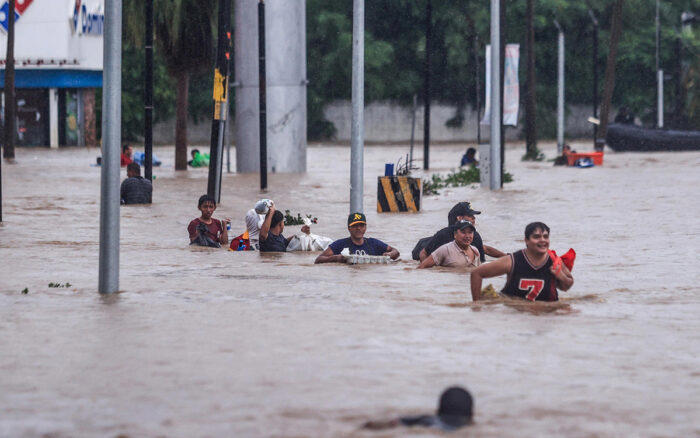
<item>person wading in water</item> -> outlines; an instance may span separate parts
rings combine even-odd
[[[549,246],[549,227],[541,222],[534,222],[527,225],[525,229],[525,240],[526,248],[500,258],[493,262],[480,266],[471,272],[471,292],[473,301],[478,301],[481,297],[482,279],[507,274],[507,281],[501,293],[508,296],[521,298],[531,301],[558,301],[557,288],[566,291],[572,287],[574,280],[570,271],[562,262],[560,258],[554,258],[550,255]]]

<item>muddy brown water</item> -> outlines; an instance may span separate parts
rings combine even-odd
[[[550,163],[522,163],[522,144],[506,152],[506,166],[516,181],[493,193],[474,186],[442,190],[442,195],[424,197],[420,214],[376,214],[376,177],[408,148],[372,146],[365,150],[364,206],[368,216],[368,234],[399,248],[403,260],[392,265],[313,265],[314,253],[265,255],[188,247],[185,226],[197,215],[196,200],[206,187],[206,168],[174,173],[172,149],[155,149],[165,165],[156,169],[154,205],[121,208],[121,293],[105,298],[96,293],[98,264],[99,168],[92,167],[97,149],[18,149],[16,165],[2,163],[4,223],[0,225],[0,436],[323,436],[354,435],[381,436],[430,435],[426,430],[396,430],[375,434],[358,430],[363,421],[434,411],[440,390],[455,383],[469,387],[475,398],[475,425],[454,436],[700,436],[700,272],[697,253],[700,246],[700,153],[607,153],[604,166],[590,169],[553,168]],[[556,307],[504,302],[472,305],[468,290],[469,274],[443,269],[416,271],[409,254],[415,242],[445,225],[448,208],[465,199],[482,212],[476,223],[486,243],[505,251],[521,249],[524,225],[538,219],[551,226],[552,247],[561,253],[572,246],[579,254],[573,271],[576,283]],[[319,217],[311,232],[335,238],[345,237],[349,194],[349,147],[318,145],[308,148],[308,173],[297,175],[270,174],[268,195],[280,208]],[[244,214],[260,196],[257,175],[223,175],[223,200],[214,216],[233,218],[232,235],[244,231]],[[431,148],[432,171],[448,172],[466,148],[445,145]],[[49,282],[70,283],[68,288],[48,288]],[[554,145],[543,145],[548,157],[554,157]],[[299,227],[286,227],[285,234],[298,232]],[[500,289],[503,278],[490,281]]]

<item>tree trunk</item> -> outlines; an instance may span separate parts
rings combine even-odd
[[[599,149],[598,144],[604,145],[605,136],[606,137],[611,101],[614,88],[617,48],[621,33],[623,0],[616,0],[612,12],[609,51],[606,67],[604,82],[603,98],[601,103],[600,118],[600,127],[598,133],[600,139],[604,139],[599,143],[596,138],[596,149]]]
[[[537,149],[536,111],[535,56],[534,27],[534,0],[527,0],[526,11],[526,29],[527,35],[526,39],[527,61],[527,73],[525,94],[526,152],[528,157],[535,158]]]
[[[15,8],[15,0],[9,0],[8,16],[7,49],[4,90],[5,92],[5,113],[4,142],[3,155],[5,159],[11,160],[15,158],[16,115],[15,71],[14,58],[15,20],[14,14]]]
[[[177,87],[176,110],[175,145],[175,170],[187,170],[187,128],[189,72],[185,70],[176,73]]]

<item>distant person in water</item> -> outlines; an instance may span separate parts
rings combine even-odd
[[[205,167],[209,165],[209,154],[201,154],[198,149],[191,150],[192,159],[187,162],[192,167]]]
[[[127,165],[127,178],[121,183],[120,192],[121,204],[129,205],[130,204],[150,204],[152,197],[152,183],[141,176],[141,171],[140,167],[137,163],[133,162]]]
[[[454,431],[460,428],[471,424],[473,420],[473,399],[470,393],[466,389],[456,386],[449,388],[442,393],[436,415],[407,416],[389,420],[369,421],[363,425],[363,429],[372,430],[383,430],[393,428],[400,426],[409,426],[407,427],[419,426],[439,429],[443,431]]]
[[[361,212],[351,213],[348,217],[348,230],[351,237],[337,240],[331,243],[325,251],[316,258],[315,263],[345,263],[345,258],[341,253],[343,249],[348,248],[350,254],[362,253],[373,256],[383,255],[388,256],[393,260],[399,258],[399,251],[378,239],[364,237],[367,227],[366,216]]]
[[[284,226],[284,216],[280,211],[276,210],[274,204],[271,204],[259,232],[259,250],[262,252],[285,252],[288,245],[293,236],[287,237],[283,237]],[[310,230],[308,225],[304,225],[301,229],[302,233],[309,234]]]
[[[568,144],[564,144],[562,148],[562,155],[556,158],[554,162],[554,166],[563,165],[565,166],[568,165],[568,160],[567,156],[572,153],[575,153]]]
[[[508,296],[520,298],[532,301],[558,301],[558,289],[565,291],[569,290],[574,282],[572,274],[559,258],[554,259],[550,256],[549,247],[550,242],[549,227],[541,222],[534,222],[527,225],[525,229],[525,240],[526,248],[500,258],[493,262],[482,265],[472,271],[470,281],[473,301],[477,301],[481,298],[482,284],[482,279],[507,274],[507,281],[501,293]]]
[[[626,106],[621,106],[614,120],[615,123],[622,124],[634,124],[634,116],[631,114]]]
[[[448,267],[465,268],[470,271],[480,265],[480,254],[477,248],[471,245],[476,230],[472,222],[465,219],[459,221],[452,226],[454,240],[439,247],[429,256],[424,259],[418,267],[419,269],[432,267],[436,265]]]
[[[220,248],[222,244],[224,245],[228,244],[227,224],[232,221],[228,218],[220,220],[211,217],[216,208],[216,201],[212,196],[206,195],[202,195],[199,199],[198,204],[198,208],[201,212],[201,216],[191,221],[187,228],[189,235],[191,245],[196,245]]]
[[[468,165],[478,165],[478,162],[475,157],[476,153],[476,149],[472,147],[470,147],[462,157],[460,167]]]
[[[133,148],[131,145],[127,144],[123,144],[122,146],[121,161],[121,167],[124,167],[133,162]]]

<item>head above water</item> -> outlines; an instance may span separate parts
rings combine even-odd
[[[363,242],[364,235],[366,231],[366,217],[363,213],[357,212],[353,212],[348,217],[348,229],[350,233],[351,240],[355,243],[360,244]]]
[[[448,226],[453,226],[458,220],[458,216],[463,218],[467,217],[474,218],[474,216],[480,214],[481,212],[472,209],[469,202],[460,202],[454,205],[448,214]]]
[[[138,163],[133,162],[127,165],[127,177],[139,177],[141,174],[141,169]]]
[[[200,153],[200,151],[198,149],[194,149],[191,151],[191,155],[194,159],[198,153],[199,155]]]
[[[476,149],[472,147],[471,147],[467,149],[466,153],[467,157],[474,157],[476,153]]]
[[[198,201],[198,208],[201,208],[205,202],[211,202],[216,208],[216,201],[213,196],[211,196],[207,194],[205,194],[200,197]]]
[[[126,155],[131,155],[133,151],[133,149],[131,145],[126,143],[122,145],[122,153]]]
[[[524,234],[526,239],[529,239],[534,232],[538,231],[550,233],[550,230],[548,226],[542,222],[534,222],[530,223],[526,226]]]
[[[280,224],[282,224],[282,229],[284,226],[284,215],[281,211],[277,210],[275,210],[271,219],[270,225],[270,229],[274,229],[276,227]]]
[[[473,400],[471,394],[465,389],[461,387],[455,386],[447,389],[443,392],[440,398],[437,415],[443,423],[456,429],[465,425],[471,423],[473,415]]]

